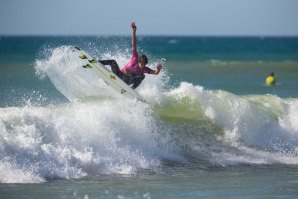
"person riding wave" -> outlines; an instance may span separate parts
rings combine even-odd
[[[146,55],[144,55],[138,56],[137,50],[136,37],[136,32],[137,28],[136,24],[133,22],[131,23],[132,33],[132,57],[122,70],[120,70],[118,65],[116,61],[114,60],[100,60],[98,61],[104,65],[110,65],[113,72],[114,73],[125,82],[129,85],[133,85],[130,87],[134,89],[139,86],[145,77],[144,73],[158,75],[160,71],[162,68],[162,64],[158,63],[156,70],[151,69],[145,65],[149,64],[148,63],[148,59]]]

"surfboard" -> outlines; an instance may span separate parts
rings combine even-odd
[[[77,47],[74,48],[80,52],[79,57],[81,59],[86,60],[86,65],[82,66],[87,70],[91,70],[109,86],[115,90],[117,92],[126,97],[133,99],[135,99],[142,102],[147,103],[145,99],[128,85],[120,78],[110,70],[90,56],[89,54]]]

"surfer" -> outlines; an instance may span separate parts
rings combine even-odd
[[[266,81],[265,79],[267,85],[275,85],[276,81],[274,72],[270,73],[270,75],[266,77]]]
[[[132,33],[132,57],[122,70],[120,70],[119,66],[115,60],[100,60],[98,61],[104,65],[110,65],[113,72],[114,73],[120,78],[125,81],[128,85],[132,85],[133,89],[137,88],[141,83],[145,77],[144,73],[158,75],[160,71],[162,68],[162,64],[158,63],[156,70],[151,69],[145,65],[149,64],[148,63],[148,59],[146,55],[144,55],[138,56],[137,50],[136,35],[137,25],[133,22],[131,23]]]

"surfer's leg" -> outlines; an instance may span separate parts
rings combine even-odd
[[[110,65],[113,73],[114,73],[119,77],[122,79],[123,79],[123,74],[119,68],[119,67],[116,61],[114,60],[99,60],[100,63],[104,65]]]
[[[131,85],[133,83],[131,77],[126,75],[123,75],[123,79],[122,79],[126,84]]]
[[[132,88],[135,89],[139,86],[145,77],[145,76],[143,73],[142,75],[134,77],[132,81],[133,83],[133,84]]]
[[[111,62],[115,60],[99,60],[97,61],[104,65],[110,65]]]

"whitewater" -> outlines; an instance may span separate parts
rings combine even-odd
[[[45,58],[36,60],[34,65],[36,74],[39,78],[49,78],[55,88],[70,101],[66,103],[49,104],[45,106],[38,104],[42,97],[28,100],[24,106],[0,107],[0,183],[39,183],[57,179],[78,179],[101,175],[135,175],[145,170],[160,172],[171,165],[187,165],[191,164],[224,166],[235,165],[298,165],[298,98],[282,98],[272,95],[238,95],[222,90],[212,90],[187,82],[180,82],[178,86],[169,85],[168,81],[171,76],[167,70],[163,70],[159,76],[148,76],[137,90],[150,104],[146,104],[128,99],[115,92],[93,73],[81,67],[82,63],[72,46],[62,46],[46,50]],[[101,57],[96,57],[96,50],[92,54],[98,59],[116,59],[121,67],[130,59],[129,53],[119,53],[115,55],[111,53],[104,53]],[[159,60],[155,60],[148,66],[153,68]]]

